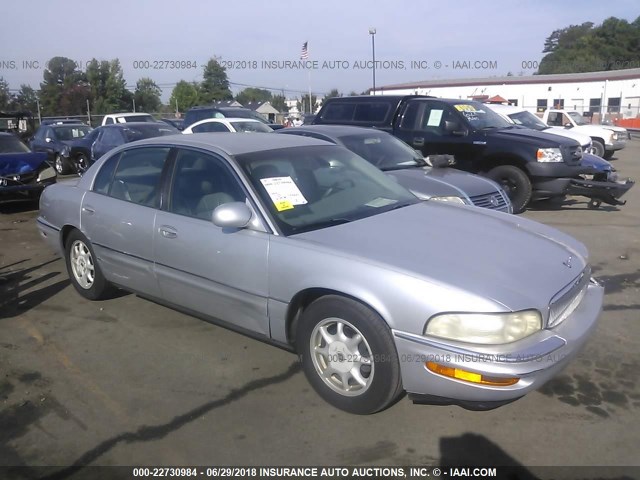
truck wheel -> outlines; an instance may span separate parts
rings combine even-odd
[[[70,171],[64,159],[60,154],[56,154],[55,159],[55,169],[59,175],[65,175],[69,173],[70,173]]]
[[[389,327],[379,315],[367,307],[351,299],[331,295],[317,299],[303,312],[296,336],[296,341],[306,377],[318,394],[334,407],[356,414],[371,414],[386,408],[396,400],[402,391],[399,358]]]
[[[526,173],[520,168],[510,165],[503,165],[494,168],[487,173],[488,177],[500,184],[507,194],[512,203],[514,213],[520,213],[524,211],[531,200],[532,192],[532,185]]]
[[[594,150],[594,154],[597,156],[602,157],[605,155],[605,149],[604,145],[601,141],[597,140],[593,139],[595,140],[592,140],[592,145]]]

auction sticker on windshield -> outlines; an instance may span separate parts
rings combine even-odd
[[[457,104],[454,106],[458,111],[463,112],[477,112],[476,108],[472,105],[464,104]]]
[[[264,178],[260,180],[275,206],[278,211],[288,210],[294,208],[294,206],[308,203],[306,199],[293,180],[289,175],[285,177],[278,177]]]

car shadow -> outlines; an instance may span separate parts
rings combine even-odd
[[[16,199],[4,200],[0,196],[0,214],[8,214],[23,213],[27,212],[36,211],[39,209],[39,204],[38,200],[34,199]]]
[[[618,211],[621,209],[617,206],[609,205],[603,203],[597,208],[591,208],[589,205],[589,199],[584,198],[574,198],[569,198],[540,200],[530,203],[527,207],[528,210],[535,211],[551,211],[574,210],[589,210],[594,211],[599,210],[608,212],[613,211]]]

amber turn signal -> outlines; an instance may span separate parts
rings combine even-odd
[[[460,369],[447,366],[433,362],[426,362],[427,369],[440,375],[465,381],[478,384],[494,386],[508,386],[516,384],[519,380],[519,378],[507,377],[492,377]]]

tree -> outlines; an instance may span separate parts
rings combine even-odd
[[[89,86],[86,81],[86,75],[78,70],[76,62],[66,57],[54,57],[48,62],[43,74],[43,80],[40,85],[40,97],[41,107],[44,115],[79,115],[84,113],[86,108],[86,102],[90,94]]]
[[[335,88],[330,91],[330,92],[326,94],[324,98],[328,98],[341,97],[342,95],[343,94],[339,93],[338,89]]]
[[[158,112],[162,103],[160,98],[162,91],[152,79],[148,78],[142,78],[137,81],[134,96],[136,108],[137,111],[150,112]]]
[[[126,87],[126,83],[120,63],[118,59],[109,61],[103,60],[99,61],[94,58],[88,64],[86,70],[86,76],[90,89],[90,95],[92,106],[92,111],[97,114],[103,114],[132,109],[133,95]]]
[[[16,110],[28,111],[34,114],[37,112],[37,108],[38,96],[37,92],[32,87],[28,85],[22,84],[18,93],[15,97],[14,104]]]
[[[177,83],[172,92],[169,103],[172,110],[184,111],[199,103],[199,90],[197,84],[187,82],[187,81],[182,80]]]
[[[543,53],[546,53],[539,65],[538,74],[567,73],[610,70],[626,68],[633,68],[637,66],[637,52],[640,47],[640,18],[632,23],[611,16],[600,25],[596,26],[591,22],[586,22],[580,25],[571,25],[565,28],[553,31],[544,44]]]
[[[7,110],[12,100],[12,96],[9,89],[9,84],[5,81],[3,77],[0,77],[0,110]]]
[[[272,106],[280,112],[283,113],[288,113],[289,109],[289,108],[286,103],[286,97],[283,95],[275,95],[271,98],[270,102]]]
[[[262,102],[271,101],[272,95],[270,91],[263,89],[251,87],[246,88],[236,95],[235,100],[243,105],[252,102]]]
[[[220,100],[229,100],[233,98],[231,91],[229,87],[229,82],[226,74],[226,70],[216,59],[212,58],[208,62],[204,69],[203,76],[203,80],[200,84],[199,95],[199,101],[202,103],[211,103]]]
[[[299,112],[304,113],[309,113],[309,95],[304,95],[301,100],[297,102],[297,108]],[[311,113],[315,112],[318,106],[317,98],[313,93],[311,97],[312,99],[312,104],[313,108]]]

